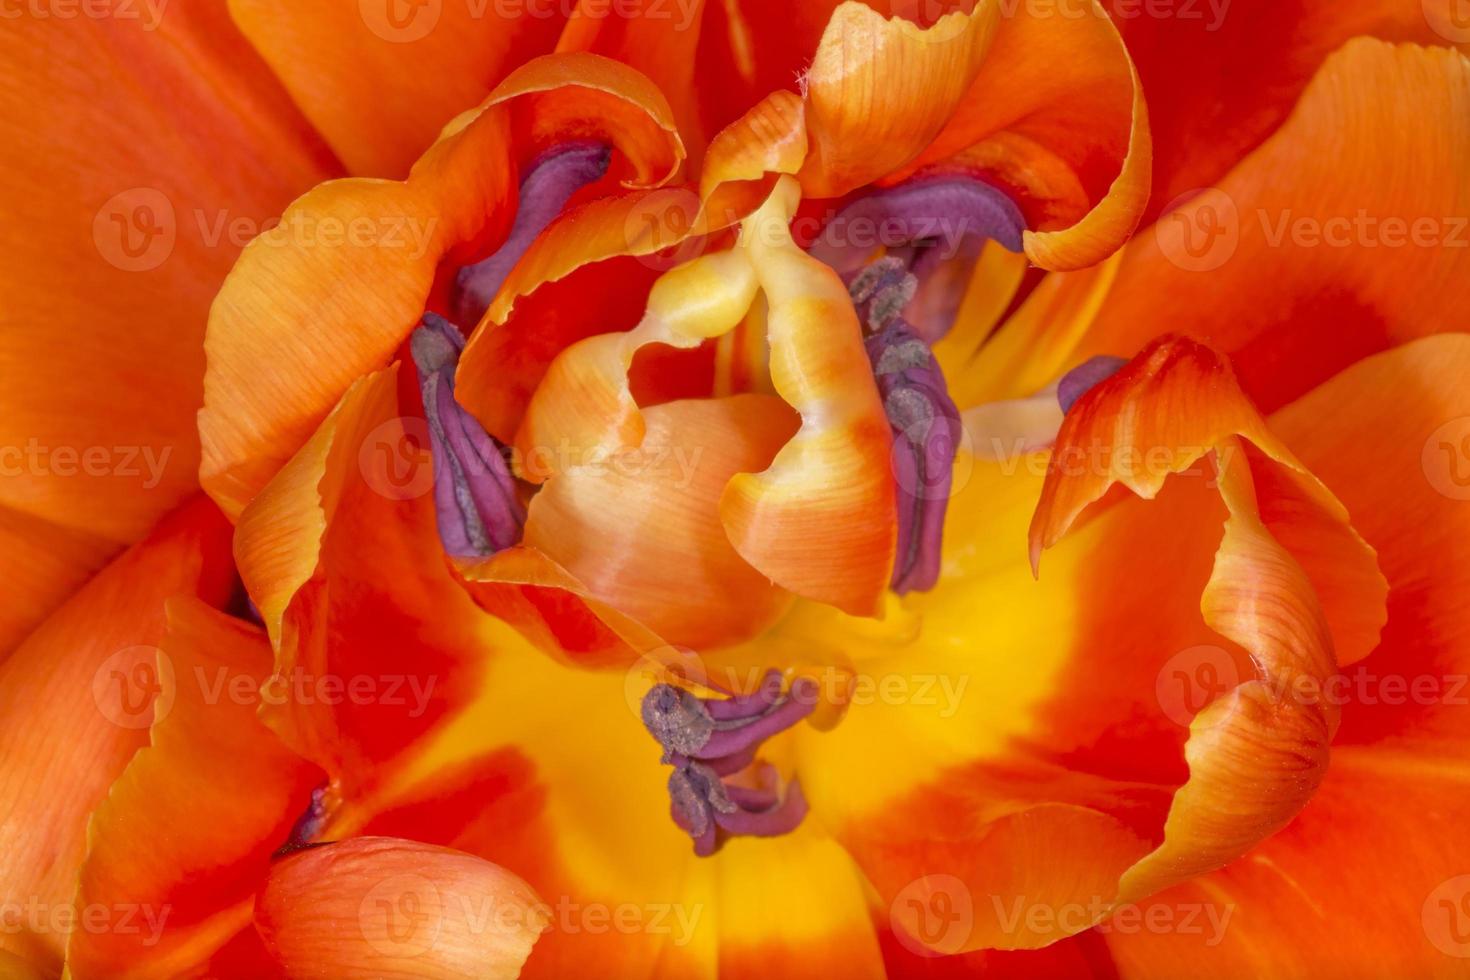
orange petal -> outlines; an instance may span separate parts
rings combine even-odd
[[[278,860],[256,905],[256,925],[271,952],[291,976],[460,978],[469,975],[492,978],[515,978],[547,923],[551,911],[522,880],[494,864],[448,848],[383,837],[363,837],[308,850]]]
[[[234,517],[321,420],[353,380],[385,363],[426,310],[440,264],[470,259],[505,232],[516,164],[569,135],[601,134],[620,149],[635,173],[628,181],[650,183],[667,178],[683,154],[661,95],[633,70],[590,54],[547,56],[520,67],[479,108],[456,119],[402,183],[354,179],[324,184],[293,204],[279,226],[249,246],[213,306],[206,344],[205,406],[198,419],[205,452],[200,472],[205,486],[226,511]]]
[[[698,112],[696,77],[700,61],[696,58],[704,1],[672,3],[661,0],[635,0],[611,7],[599,0],[579,0],[559,38],[557,51],[588,51],[635,67],[644,74],[670,99],[681,132],[696,151],[705,144]]]
[[[137,749],[146,744],[160,686],[156,645],[165,634],[164,602],[174,595],[197,595],[212,604],[223,605],[232,591],[227,525],[208,501],[197,499],[164,520],[152,535],[109,565],[32,633],[0,667],[0,716],[10,737],[5,765],[0,770],[0,799],[9,843],[2,857],[5,907],[64,909],[71,900],[84,854],[87,819]],[[0,944],[54,973],[67,937],[48,913],[0,934]]]
[[[764,471],[739,474],[728,483],[720,512],[732,544],[748,562],[784,588],[859,615],[876,614],[889,579],[895,544],[893,479],[889,461],[890,435],[848,292],[834,272],[796,247],[787,228],[799,196],[795,179],[784,176],[766,205],[746,222],[743,241],[769,306],[768,329],[772,379],[776,392],[802,415],[802,427]]]
[[[155,713],[150,745],[137,753],[93,816],[75,904],[79,909],[134,909],[137,928],[87,928],[73,932],[66,955],[70,974],[76,978],[147,976],[181,973],[207,958],[249,921],[252,896],[268,872],[271,854],[285,842],[322,774],[289,752],[256,718],[261,682],[271,674],[271,651],[262,632],[190,598],[169,603],[169,631],[161,645],[163,711]]]
[[[926,28],[900,16],[888,18],[864,4],[847,2],[835,9],[804,80],[812,153],[802,173],[803,190],[815,197],[837,197],[884,177],[918,157],[943,128],[976,77],[1001,20],[999,4],[983,3],[972,15],[955,10]]]
[[[423,739],[475,692],[482,665],[473,636],[484,617],[452,577],[434,526],[431,468],[422,449],[428,438],[422,419],[398,417],[395,368],[364,378],[352,388],[319,431],[247,508],[237,530],[235,550],[241,575],[260,609],[276,649],[275,696],[260,710],[263,721],[297,752],[324,767],[347,793],[389,779],[394,768],[409,761]],[[333,697],[320,685],[333,682],[347,685]]]
[[[1156,903],[1178,909],[1198,906],[1228,919],[1223,930],[1109,935],[1123,976],[1161,975],[1188,958],[1221,976],[1238,975],[1269,956],[1273,969],[1300,974],[1331,975],[1359,970],[1385,976],[1450,975],[1470,950],[1465,941],[1464,896],[1470,894],[1464,836],[1455,829],[1468,819],[1462,761],[1470,734],[1464,706],[1470,643],[1462,610],[1470,569],[1458,544],[1470,530],[1463,476],[1468,456],[1459,439],[1469,431],[1470,395],[1459,380],[1470,367],[1470,337],[1447,335],[1424,339],[1367,359],[1271,417],[1271,424],[1355,514],[1355,525],[1375,548],[1392,593],[1383,643],[1327,694],[1342,707],[1343,723],[1335,743],[1331,768],[1316,795],[1296,821],[1245,858],[1191,885],[1158,895]],[[1369,905],[1385,914],[1362,916]]]
[[[441,128],[459,112],[480,102],[500,79],[526,58],[551,51],[566,14],[548,6],[533,16],[505,17],[491,9],[463,3],[365,3],[311,8],[270,0],[230,0],[229,9],[240,29],[263,56],[354,175],[399,178],[436,139]]]
[[[1230,861],[1285,824],[1306,803],[1326,768],[1327,744],[1339,721],[1334,705],[1300,695],[1305,690],[1319,690],[1335,672],[1334,641],[1341,663],[1361,658],[1376,643],[1381,614],[1328,625],[1314,588],[1325,574],[1334,587],[1350,586],[1356,603],[1380,609],[1386,590],[1369,548],[1352,532],[1342,507],[1281,444],[1240,393],[1226,361],[1193,342],[1166,338],[1152,345],[1123,370],[1079,400],[1064,422],[1031,530],[1033,565],[1043,546],[1055,543],[1083,510],[1118,482],[1147,498],[1158,492],[1169,473],[1180,473],[1213,450],[1230,518],[1200,607],[1208,625],[1252,654],[1258,676],[1231,690],[1194,717],[1186,750],[1191,776],[1175,795],[1161,846],[1130,869],[1119,882],[1120,901],[1134,901]],[[1274,538],[1270,521],[1305,512],[1310,528]],[[1279,476],[1253,481],[1252,469],[1275,466]],[[1349,571],[1327,571],[1323,561],[1350,559]],[[1101,464],[1075,466],[1090,447]],[[1248,456],[1237,437],[1244,436],[1255,447]],[[1302,548],[1295,556],[1282,545],[1289,541]]]
[[[766,628],[789,604],[789,597],[735,553],[718,514],[721,490],[736,472],[761,470],[796,430],[791,411],[776,397],[744,394],[726,399],[675,402],[647,408],[645,437],[636,446],[566,470],[550,480],[531,502],[524,543],[550,557],[583,583],[591,595],[642,624],[669,643],[702,649],[746,638]]]
[[[6,556],[5,580],[16,601],[0,620],[0,656],[80,584],[191,494],[197,482],[198,447],[193,418],[200,400],[201,329],[208,305],[241,246],[239,228],[257,228],[302,189],[334,173],[335,163],[217,3],[164,12],[161,5],[133,7],[130,16],[35,16],[17,9],[0,38],[0,59],[7,81],[0,94],[0,159],[8,176],[1,194],[6,315],[0,370],[7,380],[0,415],[0,552]],[[138,98],[139,86],[169,98]]]
[[[960,153],[974,154],[1002,185],[1013,188],[1034,228],[1025,233],[1025,254],[1035,265],[1054,270],[1079,269],[1103,260],[1126,241],[1140,220],[1149,192],[1152,156],[1145,92],[1115,26],[1096,3],[1072,16],[1056,16],[1056,9],[1021,7],[1017,16],[1003,17],[985,61],[943,131],[906,172]],[[1081,184],[1089,209],[1084,213],[1050,213],[1067,186],[1067,170]]]
[[[1286,4],[1260,0],[1202,3],[1188,17],[1184,6],[1172,9],[1175,16],[1153,16],[1128,0],[1109,0],[1105,3],[1122,33],[1148,95],[1155,160],[1149,220],[1185,192],[1214,183],[1287,117],[1315,71],[1338,47],[1358,35],[1433,45],[1465,42],[1470,36],[1454,28],[1452,0],[1426,0],[1418,6],[1369,0],[1301,0]]]
[[[1470,138],[1459,124],[1470,92],[1470,69],[1458,53],[1358,39],[1328,59],[1282,128],[1213,188],[1173,209],[1130,246],[1108,302],[1078,355],[1132,352],[1161,331],[1179,330],[1204,339],[1231,355],[1246,389],[1267,410],[1278,407],[1369,353],[1430,333],[1455,328],[1470,293],[1470,190],[1461,177],[1470,165]]]

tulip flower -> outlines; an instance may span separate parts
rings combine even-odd
[[[368,2],[307,8],[274,0],[17,9],[1,39],[9,249],[2,522],[12,599],[1,618],[0,967],[35,977],[897,976],[1454,975],[1470,953],[1470,855],[1465,850],[1466,532],[1470,530],[1470,340],[1459,333],[1470,280],[1470,71],[1452,4],[1019,2]]]

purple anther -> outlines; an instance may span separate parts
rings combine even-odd
[[[705,699],[668,684],[655,685],[643,699],[641,713],[646,727],[664,749],[663,761],[673,767],[668,783],[672,819],[694,839],[696,855],[712,855],[730,835],[770,836],[785,833],[799,825],[807,810],[805,799],[794,781],[782,799],[774,767],[761,766],[761,786],[750,787],[722,781],[753,764],[760,744],[812,713],[818,700],[814,683],[799,678],[787,694],[780,693],[780,672],[770,670],[755,693],[727,699]]]
[[[929,343],[936,342],[952,328],[970,281],[974,264],[988,240],[1016,253],[1022,251],[1025,220],[1016,204],[1002,191],[975,178],[953,175],[921,178],[853,200],[829,221],[809,250],[812,255],[834,268],[846,281],[866,267],[878,253],[898,261],[916,280],[900,307],[914,332]]]
[[[312,791],[308,805],[295,822],[285,843],[274,853],[273,857],[279,857],[315,846],[327,822],[326,796],[328,791],[328,784],[324,783]]]
[[[1058,383],[1057,398],[1063,413],[1068,412],[1075,403],[1092,388],[1114,375],[1127,363],[1127,359],[1108,355],[1099,355],[1091,358],[1066,373]]]
[[[515,544],[520,539],[526,515],[501,447],[454,398],[454,373],[465,341],[457,328],[436,314],[426,313],[410,340],[410,347],[419,375],[424,411],[430,434],[437,522],[440,538],[448,554],[463,557],[486,556]]]
[[[878,248],[897,253],[914,245],[923,253],[910,256],[916,261],[935,262],[964,255],[976,256],[986,240],[993,240],[1012,252],[1022,251],[1025,217],[1006,193],[977,179],[961,176],[925,177],[863,196],[848,204],[830,220],[808,251],[846,278],[866,266]]]
[[[516,215],[507,238],[497,251],[482,261],[460,269],[456,279],[453,305],[456,321],[473,327],[478,324],[507,276],[536,238],[561,212],[572,195],[583,187],[601,178],[607,171],[611,154],[608,146],[599,142],[578,141],[560,144],[537,159],[521,183]]]
[[[865,343],[879,393],[894,436],[891,460],[894,469],[898,524],[895,561],[890,586],[897,594],[931,589],[939,577],[944,522],[952,486],[953,463],[963,432],[959,411],[948,393],[946,378],[929,347],[899,314],[905,295],[911,296],[913,278],[898,258],[883,258],[871,264],[853,279],[850,287],[854,303],[869,333]]]

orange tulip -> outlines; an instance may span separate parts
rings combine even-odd
[[[37,0],[2,11],[9,248],[3,533],[13,599],[1,617],[0,967],[18,976],[809,976],[1453,975],[1470,954],[1470,859],[1463,855],[1467,565],[1455,544],[1470,527],[1470,341],[1454,332],[1470,278],[1470,70],[1452,3],[961,0],[777,4],[766,0],[391,0],[310,8],[267,0],[89,5]]]

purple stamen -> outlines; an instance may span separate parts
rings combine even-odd
[[[895,475],[898,522],[895,564],[890,585],[897,594],[931,589],[939,578],[944,521],[952,484],[953,461],[963,432],[959,412],[948,393],[947,382],[929,347],[899,314],[913,290],[914,279],[900,259],[888,256],[871,264],[852,280],[850,288],[855,304],[869,332],[865,345],[894,438],[892,457]]]
[[[539,234],[559,215],[572,195],[581,188],[599,179],[606,173],[610,159],[610,148],[603,143],[578,141],[559,145],[536,160],[520,186],[517,212],[507,238],[497,251],[478,263],[462,268],[457,275],[453,305],[456,320],[462,324],[477,325],[512,269]]]
[[[1116,373],[1127,363],[1127,359],[1108,355],[1099,355],[1091,358],[1066,373],[1058,383],[1057,398],[1063,413],[1068,412],[1075,403],[1091,389]]]
[[[912,292],[904,302],[910,327],[926,341],[935,342],[951,328],[963,299],[970,272],[986,242],[993,240],[1012,252],[1022,251],[1025,220],[1018,207],[1004,192],[977,179],[963,176],[923,177],[849,202],[825,227],[810,249],[812,255],[834,268],[846,280],[870,263],[880,248],[885,256],[898,259],[916,278],[917,299]]]
[[[783,800],[778,793],[778,780],[773,767],[763,766],[761,786],[755,788],[724,783],[721,777],[733,775],[754,763],[760,743],[797,723],[815,710],[817,693],[810,682],[799,678],[787,695],[780,694],[780,672],[770,670],[755,693],[727,699],[705,699],[667,684],[658,684],[644,696],[641,713],[646,727],[665,749],[663,761],[673,767],[668,783],[673,821],[694,839],[696,855],[712,855],[730,835],[770,836],[788,832],[800,824],[808,808],[797,784],[792,783]]]
[[[458,329],[437,314],[425,313],[420,325],[411,336],[410,347],[419,374],[423,407],[430,432],[437,525],[447,554],[464,557],[486,556],[515,544],[520,538],[526,515],[501,447],[454,398],[454,373],[465,342]]]
[[[985,240],[994,240],[1013,253],[1022,251],[1025,220],[1018,207],[1005,192],[971,177],[949,176],[918,179],[861,197],[847,205],[828,223],[808,251],[846,277],[856,273],[870,261],[877,246],[893,252],[915,245],[923,246],[920,262],[934,263],[963,254],[977,255]]]

